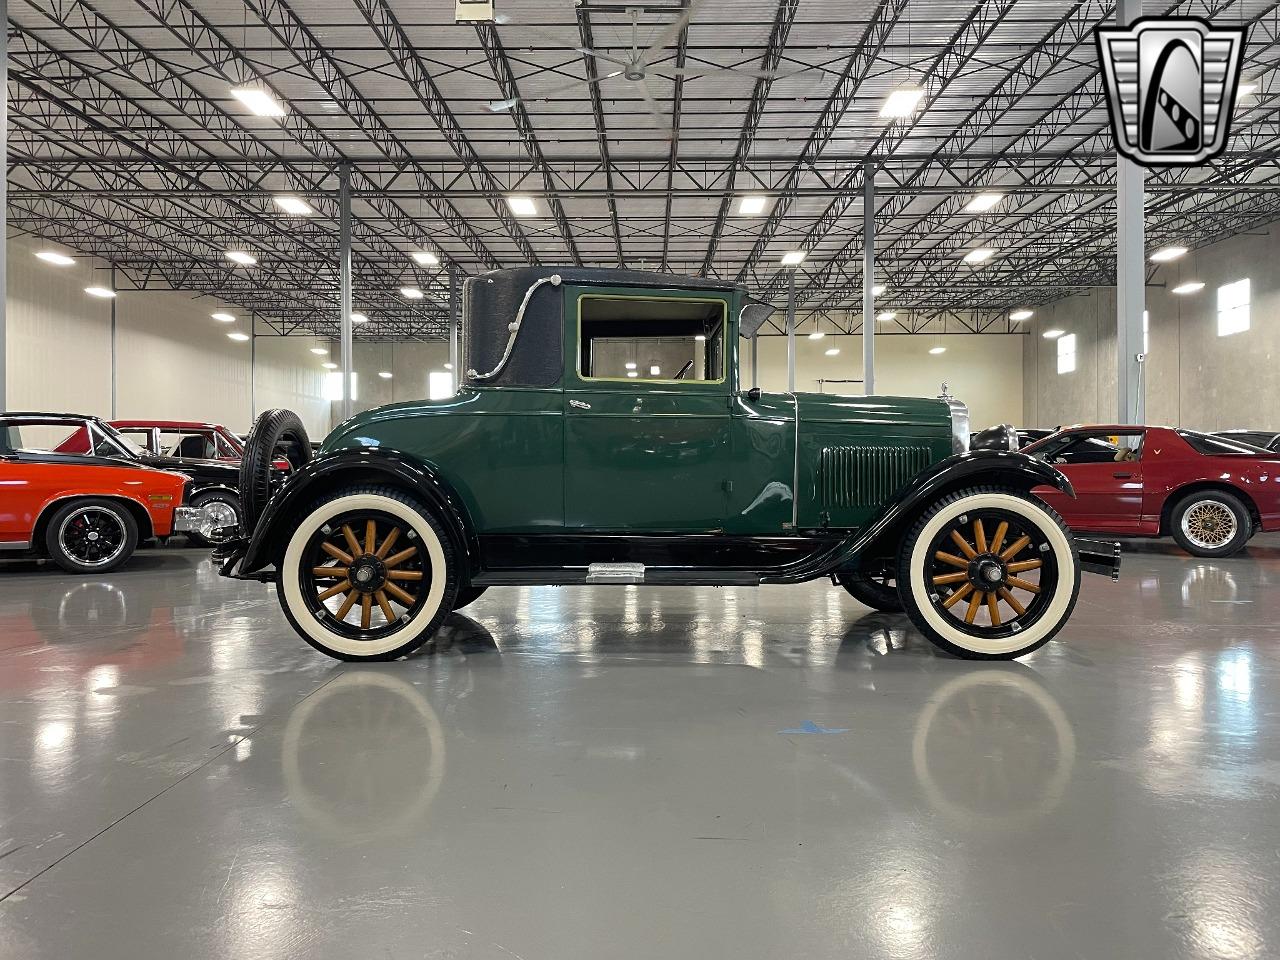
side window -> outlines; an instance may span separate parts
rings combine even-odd
[[[181,431],[161,431],[159,437],[160,452],[180,459],[216,459],[216,449],[210,437],[206,434]]]
[[[1060,447],[1044,451],[1044,459],[1053,464],[1071,464],[1129,462],[1140,460],[1143,434],[1139,431],[1119,434],[1095,433],[1079,433],[1062,438]]]
[[[656,382],[719,382],[725,379],[724,358],[727,302],[720,299],[702,299],[583,295],[578,300],[579,372],[582,379],[633,380]]]

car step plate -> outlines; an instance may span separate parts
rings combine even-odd
[[[627,562],[619,563],[589,563],[586,583],[610,583],[635,584],[644,583],[645,565],[641,563]]]

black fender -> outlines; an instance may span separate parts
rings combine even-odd
[[[287,540],[300,511],[313,501],[340,487],[352,484],[384,483],[408,490],[432,508],[450,536],[456,556],[462,561],[464,581],[468,580],[479,555],[478,542],[464,504],[433,467],[407,454],[385,447],[351,447],[334,450],[312,459],[290,476],[272,495],[248,539],[233,541],[214,552],[225,574],[246,579],[274,579],[269,575],[260,575],[263,568],[275,562],[279,546]]]
[[[895,554],[905,528],[929,506],[948,493],[976,485],[1000,486],[1026,492],[1037,486],[1053,486],[1074,499],[1075,493],[1067,477],[1050,465],[1027,454],[1005,450],[978,450],[954,455],[934,464],[916,476],[887,501],[869,523],[832,549],[762,577],[762,582],[775,583],[810,580],[853,565],[860,555],[875,556],[885,552]]]

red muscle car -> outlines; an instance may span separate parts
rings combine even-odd
[[[1065,474],[1075,488],[1075,500],[1048,486],[1032,491],[1052,506],[1074,530],[1120,535],[1151,537],[1171,536],[1188,552],[1201,557],[1227,557],[1239,552],[1256,532],[1280,530],[1280,457],[1247,444],[1199,432],[1155,426],[1095,425],[1069,427],[1023,448],[1023,452],[1047,461]]]
[[[70,573],[102,573],[117,568],[130,557],[139,541],[197,529],[201,512],[182,505],[189,479],[184,475],[153,469],[144,465],[97,454],[96,445],[81,453],[59,452],[70,431],[84,430],[88,418],[72,418],[59,414],[0,414],[0,556],[45,555]]]

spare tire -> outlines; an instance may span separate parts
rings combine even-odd
[[[296,414],[286,409],[271,409],[262,413],[255,422],[245,442],[245,453],[240,465],[239,482],[241,509],[241,531],[244,536],[251,536],[272,492],[273,462],[281,456],[288,460],[292,470],[297,470],[311,458],[311,445],[304,425]]]

